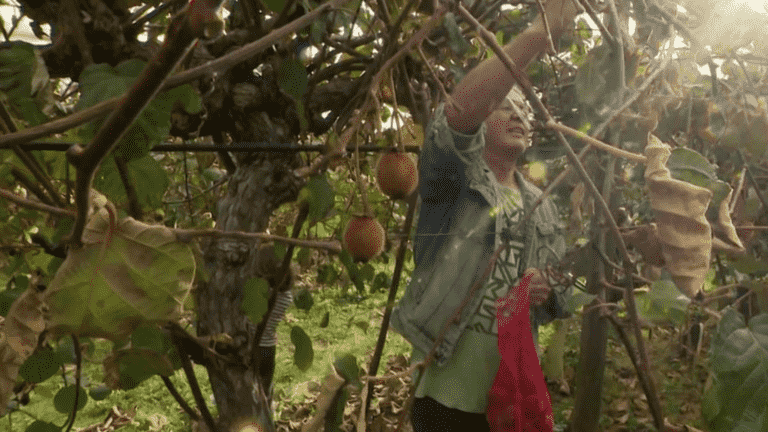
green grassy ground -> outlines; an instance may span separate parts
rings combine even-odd
[[[366,369],[375,345],[387,295],[383,291],[363,298],[352,295],[354,287],[344,296],[337,287],[314,290],[314,307],[308,312],[291,307],[279,328],[275,380],[275,416],[279,419],[284,411],[296,414],[296,405],[304,405],[306,416],[311,414],[319,384],[328,373],[336,355],[350,353],[356,357],[359,365]],[[189,422],[158,377],[153,377],[132,391],[117,391],[103,401],[90,400],[79,413],[74,430],[103,422],[114,406],[129,419],[119,431],[190,431]],[[648,345],[652,368],[666,417],[676,424],[686,424],[704,430],[700,417],[700,399],[706,374],[706,357],[694,368],[677,358],[675,347],[676,337],[672,331],[657,330]],[[642,392],[631,364],[622,346],[614,338],[609,340],[603,403],[603,426],[605,431],[627,432],[649,430],[650,418]],[[28,404],[11,416],[0,417],[0,431],[24,431],[35,418],[62,426],[67,417],[53,408],[51,398],[62,386],[61,374],[36,387]],[[573,408],[574,379],[578,366],[578,323],[576,319],[567,337],[565,357],[566,378],[570,386],[571,394],[560,394],[556,386],[550,386],[556,423],[564,425]],[[294,349],[290,339],[291,326],[301,326],[313,340],[314,360],[308,370],[302,371],[293,363]],[[390,331],[379,371],[381,375],[389,357],[410,353],[410,345],[398,334]],[[99,362],[109,348],[109,343],[99,343],[93,362],[85,362],[84,376],[89,376],[94,383],[100,383],[104,375]],[[182,372],[178,370],[172,380],[186,400],[192,403],[192,396]],[[206,397],[210,397],[210,388],[204,368],[198,366],[194,369]],[[540,329],[540,341],[544,347],[553,331],[545,326]],[[319,324],[327,311],[329,315],[328,327],[321,328]]]
[[[308,312],[291,307],[278,330],[279,339],[276,360],[275,385],[275,413],[277,417],[284,408],[302,402],[328,373],[336,354],[352,353],[358,360],[358,364],[366,368],[376,342],[387,295],[383,291],[363,298],[341,295],[339,289],[323,289],[314,292],[314,307]],[[136,409],[132,421],[119,429],[126,432],[141,431],[189,431],[189,422],[169,393],[159,377],[153,377],[131,391],[114,391],[111,396],[101,401],[89,400],[84,409],[79,411],[74,430],[104,421],[114,405],[122,412]],[[61,374],[37,386],[30,399],[30,403],[11,416],[0,418],[0,431],[24,431],[36,418],[62,426],[66,421],[67,415],[57,412],[51,404],[52,396],[63,387]],[[303,372],[293,362],[294,347],[290,339],[291,326],[301,326],[313,340],[314,360],[310,368]],[[390,355],[408,353],[410,349],[406,341],[396,333],[390,333],[383,357],[382,365]],[[188,402],[193,405],[192,395],[183,373],[180,369],[171,379]],[[84,362],[84,376],[89,376],[97,384],[103,379],[103,371],[99,363]],[[196,375],[205,395],[212,395],[204,367],[195,366]],[[100,361],[110,348],[110,343],[103,341],[98,344],[94,360]],[[329,312],[329,325],[323,329],[318,326],[325,312]]]

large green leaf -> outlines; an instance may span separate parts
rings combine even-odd
[[[166,227],[149,225],[128,218],[111,222],[107,209],[100,209],[89,221],[83,236],[84,247],[70,249],[66,258],[54,277],[45,293],[49,310],[46,316],[49,330],[56,335],[72,332],[79,335],[101,337],[112,341],[125,338],[144,321],[152,322],[177,318],[191,287],[196,270],[194,257],[189,245],[177,241],[175,234]]]
[[[128,174],[135,189],[138,200],[145,207],[153,209],[162,206],[162,199],[170,183],[166,170],[149,153],[141,157],[127,162]],[[127,197],[124,185],[113,159],[108,157],[101,166],[94,181],[95,188],[107,195],[118,205],[127,202]]]
[[[352,256],[346,250],[342,250],[339,256],[340,261],[341,261],[348,272],[350,279],[353,283],[358,291],[358,293],[363,294],[365,290],[364,281],[362,275],[358,266],[353,260]]]
[[[294,362],[300,370],[305,371],[310,367],[313,361],[314,353],[311,340],[305,331],[300,326],[294,326],[291,330],[291,340],[295,347],[294,356]]]
[[[262,321],[264,314],[268,311],[269,291],[269,282],[262,278],[250,278],[245,284],[243,288],[243,294],[242,309],[251,322],[257,325]]]
[[[285,6],[285,0],[264,0],[265,5],[272,11],[276,13],[280,13]]]
[[[763,430],[768,414],[768,342],[768,314],[764,313],[751,318],[747,327],[743,315],[729,306],[722,317],[712,340],[710,362],[712,373],[702,403],[702,413],[707,422],[711,432],[757,431]]]
[[[104,360],[105,382],[110,388],[128,390],[135,388],[144,381],[155,375],[169,376],[174,373],[173,363],[168,355],[159,353],[153,350],[142,348],[127,348],[114,351]]]
[[[26,428],[24,432],[61,432],[61,428],[54,424],[40,420],[36,420]]]
[[[732,268],[742,273],[758,277],[762,277],[768,273],[768,261],[764,258],[758,258],[752,255],[743,255],[739,256],[736,256],[729,258]]]
[[[55,409],[62,413],[70,414],[75,403],[75,399],[77,395],[77,410],[84,408],[88,400],[88,396],[84,389],[75,387],[75,385],[70,385],[58,391],[53,400]]]
[[[155,324],[147,324],[145,323],[138,327],[130,336],[131,342],[131,346],[134,348],[143,348],[154,351],[158,353],[164,354],[172,350],[173,346],[171,341],[165,333]]]
[[[89,390],[89,395],[92,399],[97,401],[105,399],[112,393],[112,390],[105,386],[106,385],[101,384]]]
[[[51,349],[41,349],[31,354],[33,355],[26,359],[19,369],[19,374],[27,381],[33,383],[39,383],[45,381],[56,373],[61,365],[60,359],[56,352]]]
[[[123,137],[116,151],[128,160],[138,159],[146,155],[152,147],[167,137],[170,130],[170,117],[173,106],[178,100],[187,112],[196,113],[203,107],[199,96],[191,86],[187,84],[158,94],[142,112]],[[87,67],[80,75],[81,96],[76,108],[82,110],[105,100],[125,94],[131,87],[146,65],[143,61],[133,59],[122,63],[114,68],[106,64],[98,64]],[[80,135],[86,141],[90,141],[103,122],[103,119],[92,122],[80,129]]]
[[[3,98],[7,100],[13,111],[31,125],[39,125],[48,119],[39,106],[34,96],[39,92],[51,90],[47,87],[49,78],[47,69],[38,51],[30,44],[17,42],[12,44],[9,48],[0,50],[0,90]]]
[[[354,385],[359,388],[362,388],[362,383],[360,380],[360,369],[357,363],[355,356],[350,353],[346,353],[345,355],[336,357],[333,365],[337,373],[341,376],[349,383]]]
[[[635,294],[638,312],[641,317],[651,322],[658,323],[671,321],[677,324],[683,324],[690,299],[680,292],[675,284],[670,280],[657,280],[653,284],[648,292],[643,292]]]
[[[298,292],[298,293],[294,299],[294,305],[299,309],[303,310],[307,312],[311,309],[314,304],[314,301],[311,292],[305,288]]]
[[[334,204],[335,194],[334,190],[328,181],[327,177],[323,174],[310,178],[299,193],[298,202],[306,202],[309,207],[308,217],[312,223],[316,222],[326,217],[326,216]]]
[[[308,87],[308,75],[305,67],[298,59],[288,58],[281,61],[278,73],[278,83],[281,89],[286,93],[292,96],[295,100],[300,101],[303,96],[306,92]]]

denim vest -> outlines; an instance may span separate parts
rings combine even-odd
[[[428,353],[445,325],[482,275],[494,251],[504,240],[504,231],[510,229],[503,212],[496,211],[502,189],[482,157],[484,142],[485,124],[474,135],[463,135],[451,130],[445,117],[444,106],[440,105],[426,131],[419,164],[421,202],[414,245],[415,269],[403,296],[393,311],[391,322],[393,328],[422,352]],[[562,225],[554,204],[546,198],[525,224],[525,244],[520,271],[530,267],[544,269],[547,264],[559,261],[565,250],[565,243],[561,233]],[[478,307],[483,295],[482,289],[473,295],[457,322],[452,323],[436,353],[437,365],[443,365],[449,359],[459,338]],[[553,286],[555,294],[546,305],[531,307],[531,320],[535,341],[538,326],[555,318],[565,317],[562,294]],[[526,214],[542,192],[516,173]]]

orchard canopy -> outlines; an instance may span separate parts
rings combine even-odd
[[[418,155],[427,123],[439,103],[451,103],[451,88],[478,62],[495,55],[539,14],[546,1],[440,0],[200,0],[196,1],[76,0],[5,0],[0,50],[0,275],[2,323],[0,330],[0,412],[14,396],[20,367],[40,352],[39,336],[55,341],[66,335],[122,341],[146,324],[173,321],[193,310],[199,334],[226,346],[246,366],[274,304],[274,288],[283,280],[296,247],[299,260],[319,251],[342,264],[352,283],[362,292],[372,283],[396,290],[406,255],[396,252],[412,231],[404,210],[417,202],[389,200],[377,188],[374,166],[380,152],[395,151]],[[568,230],[569,253],[551,273],[565,282],[587,281],[570,306],[576,312],[626,315],[636,346],[626,342],[657,427],[664,423],[656,387],[649,375],[640,322],[689,324],[692,309],[713,332],[709,387],[701,406],[712,430],[743,430],[744,425],[768,425],[768,318],[768,149],[768,11],[730,0],[577,0],[581,12],[573,26],[524,71],[506,62],[535,111],[533,146],[525,153],[522,172],[557,202]],[[190,357],[208,367],[221,417],[243,415],[237,405],[247,398],[262,425],[271,422],[255,377],[224,368],[205,348]],[[369,253],[398,261],[395,274],[379,277],[353,259],[341,234],[352,214],[375,218],[386,238]],[[114,388],[127,387],[117,364],[145,359],[149,376],[181,368],[167,342],[150,355],[116,354],[107,365]],[[276,243],[285,262],[267,277],[248,242],[255,238]],[[298,365],[312,363],[311,339],[300,329],[291,333]],[[589,424],[588,398],[577,394],[573,424]],[[171,327],[163,341],[197,346]],[[713,310],[715,300],[739,293],[736,304]],[[586,392],[593,377],[584,371],[578,388]],[[599,308],[613,293],[620,306]],[[582,338],[582,353],[594,340]],[[598,339],[606,327],[589,331]]]

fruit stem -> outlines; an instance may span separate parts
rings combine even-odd
[[[396,93],[395,89],[393,76],[394,74],[394,70],[390,70],[389,77],[389,84],[392,91],[393,117],[396,125],[397,133],[397,141],[396,146],[399,152],[404,153],[405,151],[402,137],[402,133],[400,120],[400,116],[398,106]]]
[[[363,211],[365,215],[369,216],[373,216],[369,204],[366,190],[363,184],[360,169],[359,144],[355,139],[354,165],[355,171],[355,178],[356,184],[360,192],[361,200],[363,207]]]

